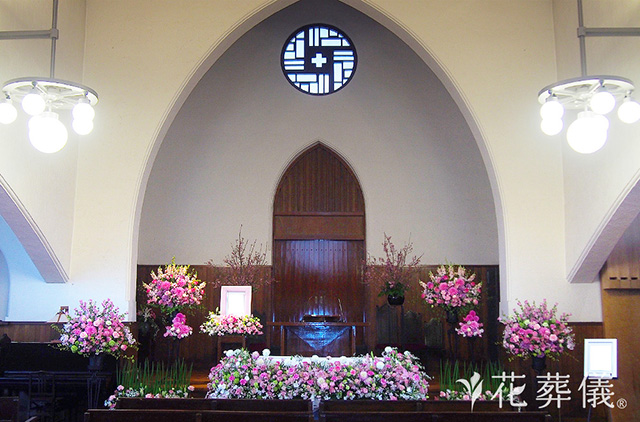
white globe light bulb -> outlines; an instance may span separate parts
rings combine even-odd
[[[562,119],[564,112],[564,108],[560,102],[556,98],[552,98],[548,100],[541,106],[540,110],[540,114],[543,120],[546,119]]]
[[[591,97],[590,104],[591,109],[596,113],[601,114],[606,114],[612,111],[615,106],[615,99],[612,94],[605,90],[601,90]]]
[[[595,152],[601,148],[605,143],[607,139],[608,121],[605,117],[590,111],[585,111],[578,114],[578,118],[570,125],[567,131],[567,139],[570,146],[576,151],[580,153],[587,154]]]
[[[7,100],[0,102],[0,123],[5,124],[9,124],[15,121],[17,117],[17,110],[13,105],[10,100]]]
[[[28,114],[32,116],[38,115],[44,111],[46,106],[46,103],[44,99],[37,90],[34,89],[22,99],[22,107],[24,111]]]
[[[72,126],[75,132],[80,135],[87,135],[93,130],[94,124],[92,120],[74,119],[72,123]]]
[[[72,113],[74,120],[78,120],[91,121],[95,118],[95,112],[92,106],[86,101],[80,102],[73,107]]]
[[[547,135],[552,136],[557,134],[561,132],[563,128],[563,123],[562,119],[558,118],[544,118],[541,122],[541,131]]]
[[[625,98],[624,102],[620,106],[618,109],[618,116],[621,121],[629,124],[634,123],[640,119],[640,104],[634,101],[629,98]]]
[[[63,148],[66,144],[68,136],[67,130],[63,124],[59,121],[57,113],[51,112],[45,112],[33,117],[29,121],[29,139],[33,146],[38,150],[45,153],[53,153],[58,151]]]

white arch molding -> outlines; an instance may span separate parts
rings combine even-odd
[[[46,283],[64,283],[68,281],[69,277],[50,244],[32,217],[5,180],[0,175],[0,214],[5,220],[20,242]]]

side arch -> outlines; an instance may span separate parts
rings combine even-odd
[[[17,196],[8,185],[5,180],[0,177],[0,214],[5,220],[18,239],[46,283],[64,283],[68,281],[69,277],[61,263],[44,235]]]

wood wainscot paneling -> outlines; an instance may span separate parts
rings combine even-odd
[[[621,398],[626,400],[627,405],[623,410],[616,405],[611,410],[611,422],[640,420],[640,336],[637,331],[640,326],[640,313],[638,309],[640,305],[640,214],[629,226],[612,251],[603,268],[600,275],[602,290],[602,306],[604,326],[604,337],[618,339],[618,379],[612,381],[616,400]]]

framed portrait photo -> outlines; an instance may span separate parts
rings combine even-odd
[[[251,286],[221,286],[221,296],[220,311],[222,315],[226,315],[243,316],[251,314],[251,300],[252,290]]]

